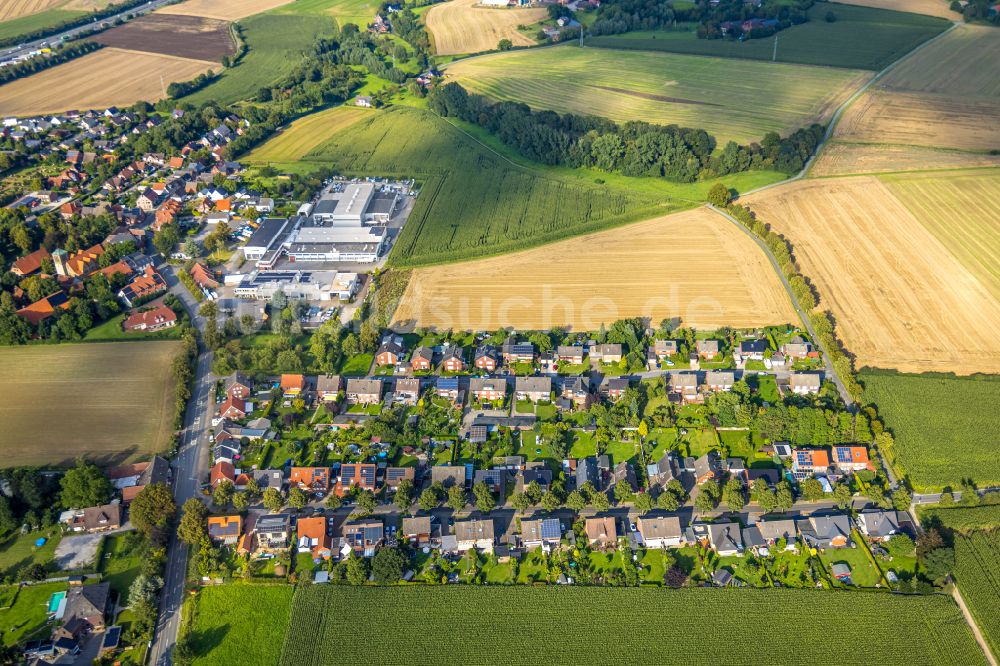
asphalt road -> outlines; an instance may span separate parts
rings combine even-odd
[[[15,47],[10,48],[0,53],[0,61],[5,61],[44,48],[43,44],[49,47],[56,44],[61,40],[67,41],[97,32],[96,28],[105,22],[111,26],[119,19],[125,21],[127,16],[131,14],[136,17],[172,3],[177,0],[152,0],[144,5],[138,6],[115,15],[91,22],[63,32],[20,44]]]
[[[208,433],[214,410],[211,392],[215,379],[211,374],[212,352],[204,351],[199,355],[191,399],[188,404],[178,450],[173,462],[173,491],[178,507],[191,497],[200,497],[200,486],[207,479],[209,453]],[[166,666],[171,663],[170,655],[177,639],[180,623],[180,609],[183,602],[188,546],[172,535],[168,549],[164,587],[161,593],[160,611],[149,654],[149,664]],[[205,322],[196,314],[198,304],[178,281],[171,268],[164,268],[162,272],[171,286],[171,292],[182,301],[196,326],[202,331]]]

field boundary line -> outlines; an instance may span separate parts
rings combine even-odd
[[[832,138],[835,129],[843,113],[878,81],[900,64],[931,44],[949,34],[962,24],[958,22],[953,22],[951,27],[917,46],[879,71],[865,84],[836,109],[832,116],[821,141],[800,172],[788,179],[753,189],[738,195],[745,196],[797,181],[806,177],[816,159]]]
[[[853,410],[854,402],[841,379],[833,366],[830,353],[824,349],[819,337],[815,332],[808,314],[801,306],[795,296],[789,281],[781,269],[776,257],[766,243],[749,229],[726,211],[708,203],[706,206],[735,225],[745,234],[752,239],[765,254],[784,288],[792,304],[793,308],[815,344],[823,353],[824,369],[828,377],[833,380],[842,399],[849,409]]]
[[[952,596],[962,613],[967,623],[970,627],[977,642],[991,666],[998,666],[998,662],[993,654],[991,649],[965,602],[958,588],[958,585],[953,583],[952,588]]]

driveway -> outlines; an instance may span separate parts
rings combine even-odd
[[[97,533],[66,536],[57,544],[54,555],[54,560],[60,570],[74,570],[84,568],[94,563],[99,545],[104,536],[130,530],[132,526],[126,525],[119,529]]]

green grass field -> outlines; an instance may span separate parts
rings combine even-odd
[[[544,169],[516,161],[480,134],[470,134],[425,110],[396,106],[388,111],[373,113],[332,136],[295,163],[274,163],[280,169],[306,173],[328,165],[346,174],[414,177],[423,184],[419,197],[389,259],[396,266],[426,265],[505,253],[701,204],[712,181],[681,185],[658,179],[639,179],[565,168]],[[725,179],[727,185],[741,191],[782,178],[773,172],[750,172]]]
[[[5,645],[14,645],[20,641],[44,634],[47,639],[48,603],[53,593],[66,590],[69,586],[64,582],[56,582],[21,587],[13,606],[5,610],[0,610],[0,631]]]
[[[448,67],[448,74],[468,89],[495,99],[523,102],[535,108],[609,117],[616,121],[641,120],[663,125],[673,124],[704,129],[715,136],[720,146],[730,139],[744,144],[759,140],[770,130],[784,135],[815,122],[827,122],[833,111],[871,76],[861,71],[787,64],[764,64],[755,61],[621,50],[578,48],[572,46],[539,50],[524,50],[458,62]]]
[[[876,404],[880,415],[895,437],[893,462],[900,472],[905,473],[917,491],[939,489],[948,486],[956,487],[962,478],[971,478],[982,486],[1000,484],[1000,461],[989,442],[1000,429],[1000,415],[995,408],[1000,402],[1000,377],[977,376],[961,377],[898,374],[865,370],[859,374],[865,388],[864,401]]]
[[[31,532],[24,534],[18,532],[7,537],[0,543],[0,577],[14,576],[21,567],[36,563],[44,565],[51,563],[54,556],[55,548],[61,537],[61,531],[58,527]],[[35,547],[35,542],[41,537],[47,538],[47,542],[40,548]]]
[[[811,21],[778,32],[777,60],[781,62],[875,70],[880,70],[923,42],[948,28],[950,23],[943,19],[908,13],[824,2],[814,5],[808,12]],[[688,30],[625,33],[621,35],[599,36],[586,41],[589,46],[647,51],[658,51],[770,61],[774,53],[774,38],[755,39],[742,42],[725,39],[706,40],[697,38],[692,25]],[[825,21],[827,11],[833,11],[837,20],[831,24]]]
[[[253,162],[288,162],[298,160],[321,143],[328,137],[350,126],[371,112],[363,108],[348,106],[337,106],[305,116],[294,121],[265,143],[247,155],[244,159]]]
[[[294,588],[284,585],[253,585],[231,584],[225,586],[204,588],[191,602],[194,606],[194,619],[190,629],[190,641],[196,655],[195,664],[213,665],[218,664],[238,664],[248,666],[272,666],[278,662],[287,630]]]
[[[69,465],[77,456],[86,455],[107,464],[164,450],[170,443],[175,403],[173,382],[169,367],[179,350],[179,343],[171,341],[41,345],[0,349],[0,448],[4,466],[35,465]]]
[[[310,15],[285,15],[268,13],[250,17],[240,21],[249,50],[236,67],[226,69],[217,81],[181,99],[196,105],[209,101],[227,104],[254,98],[259,90],[280,80],[294,69],[301,57],[320,36],[331,36],[334,29],[333,18]]]
[[[663,664],[663,650],[652,648],[669,635],[671,663],[766,664],[790,660],[802,664],[984,664],[984,659],[956,605],[942,596],[910,597],[858,592],[848,593],[797,590],[588,588],[584,587],[391,587],[306,586],[297,590],[280,663],[286,666],[352,664],[363,653],[367,664],[411,664],[415,654],[434,664],[468,664],[502,662],[506,664],[566,664],[595,663],[612,664]],[[843,636],[878,636],[878,640],[842,640],[833,651],[828,640],[832,627]]]
[[[349,23],[354,23],[363,31],[368,24],[372,21],[378,9],[379,3],[372,0],[297,0],[294,2],[277,8],[270,13],[278,14],[319,15],[332,16],[340,26]]]
[[[21,35],[54,26],[82,15],[86,12],[58,9],[52,9],[6,21],[0,22],[0,40],[10,39]]]
[[[129,587],[140,572],[142,563],[141,538],[137,538],[137,533],[131,532],[106,536],[101,559],[98,565],[103,580],[110,582],[112,589],[120,595],[127,595]]]
[[[1000,596],[1000,575],[997,570],[997,564],[1000,560],[1000,531],[979,531],[959,536],[955,540],[955,553],[956,557],[955,576],[959,589],[975,620],[994,653],[1000,652],[1000,606],[996,603]]]

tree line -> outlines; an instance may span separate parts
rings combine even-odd
[[[750,32],[749,37],[762,37],[793,25],[809,21],[807,11],[813,4],[813,0],[799,0],[791,4],[772,2],[766,0],[758,6],[739,0],[723,0],[717,3],[702,2],[694,3],[691,7],[679,8],[670,3],[666,3],[655,0],[609,0],[601,4],[594,22],[589,29],[591,36],[608,35],[643,30],[647,31],[669,28],[679,23],[698,23],[698,38],[722,38],[720,23],[727,21],[744,21],[750,19],[773,19],[779,23],[775,26],[766,28],[756,28]]]
[[[26,77],[100,49],[104,45],[94,42],[85,41],[57,48],[50,53],[41,55],[0,69],[0,85],[21,78]]]
[[[428,97],[429,108],[443,117],[454,117],[483,127],[526,158],[545,164],[592,168],[632,176],[660,177],[677,182],[691,182],[744,171],[769,169],[791,174],[800,170],[822,140],[825,128],[817,124],[798,130],[784,138],[773,132],[766,134],[761,142],[743,146],[731,141],[716,154],[716,139],[704,130],[631,121],[621,124],[603,118],[534,110],[525,104],[514,102],[492,102],[483,96],[469,93],[459,84],[452,82],[434,89]]]

